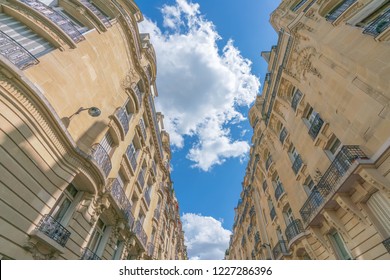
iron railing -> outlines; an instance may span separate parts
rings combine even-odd
[[[287,134],[287,130],[284,126],[280,132],[279,139],[282,144],[283,144],[286,138],[288,133]]]
[[[390,238],[388,238],[381,243],[385,246],[386,250],[390,253]]]
[[[140,107],[142,104],[142,93],[140,89],[138,84],[134,84],[132,87],[133,90],[136,96],[138,106]]]
[[[274,207],[272,207],[271,211],[270,209],[270,213],[271,221],[273,221],[276,217],[276,211]]]
[[[130,228],[131,228],[134,222],[134,217],[131,210],[131,203],[127,197],[123,189],[123,187],[119,182],[119,180],[115,179],[113,179],[110,186],[111,187],[110,191],[111,195],[116,203],[118,208],[122,211],[125,218],[128,223],[129,227]]]
[[[132,229],[135,221],[135,219],[133,215],[131,210],[131,206],[130,201],[125,207],[123,211],[124,211],[124,214],[127,221],[127,223],[129,227],[129,229]]]
[[[7,58],[9,61],[22,70],[27,68],[30,66],[38,64],[39,62],[30,52],[13,39],[4,33],[0,29],[0,54]]]
[[[81,260],[100,260],[102,259],[93,252],[93,251],[88,248],[84,248],[83,250],[83,254],[82,255]]]
[[[291,106],[296,112],[297,108],[302,96],[302,92],[299,90],[297,90],[294,95],[291,102]]]
[[[307,1],[308,0],[302,0],[299,2],[294,6],[293,6],[291,10],[295,12],[301,8]]]
[[[137,168],[137,159],[139,151],[140,150],[135,150],[134,145],[131,143],[128,147],[126,151],[126,155],[128,159],[133,170],[133,172],[135,172]]]
[[[287,227],[285,231],[286,237],[288,242],[290,242],[293,238],[297,236],[301,233],[305,231],[304,230],[302,223],[300,219],[295,219],[297,220],[293,220]]]
[[[316,3],[317,0],[312,0],[305,8],[303,11],[305,14],[313,4]]]
[[[275,198],[277,202],[285,191],[281,182],[278,182],[275,190]]]
[[[98,165],[103,171],[106,177],[107,177],[110,172],[112,168],[111,160],[108,154],[104,148],[98,143],[97,143],[92,146],[91,156],[95,161]]]
[[[151,242],[149,242],[147,246],[147,254],[149,257],[153,257],[154,252],[155,248],[154,244]]]
[[[107,27],[111,27],[113,25],[111,25],[109,17],[105,15],[102,11],[91,2],[87,0],[80,0],[81,3],[94,14],[98,17],[100,21],[102,21],[105,26]]]
[[[312,139],[315,140],[318,135],[324,123],[324,122],[320,116],[321,115],[317,114],[316,115],[310,127],[309,132],[308,132]]]
[[[69,238],[71,233],[62,225],[51,216],[47,214],[42,217],[36,228],[38,230],[43,233],[63,247],[64,247]]]
[[[139,126],[143,137],[146,142],[147,136],[146,129],[145,127],[144,120],[141,118],[139,122]]]
[[[266,161],[266,170],[268,171],[272,163],[273,163],[271,155],[270,157],[269,155]]]
[[[264,180],[263,183],[263,191],[265,192],[268,187],[267,181]]]
[[[254,206],[252,206],[249,212],[250,216],[251,217],[255,215],[256,213]]]
[[[288,255],[289,253],[287,247],[286,241],[284,240],[279,240],[278,242],[272,250],[273,254],[275,260],[279,259],[280,257],[284,255]]]
[[[144,248],[146,248],[147,240],[147,236],[143,228],[143,226],[139,220],[137,220],[135,224],[134,231],[139,241],[140,241]]]
[[[319,181],[315,189],[304,204],[300,211],[302,218],[305,223],[308,222],[311,217],[314,213],[321,205],[325,203],[327,197],[331,195],[337,191],[336,187],[338,187],[338,185],[343,176],[347,173],[349,169],[356,160],[361,159],[367,159],[367,157],[364,153],[359,146],[347,145],[340,150],[331,164]],[[318,196],[317,191],[319,194]]]
[[[50,7],[37,0],[18,0],[27,5],[48,19],[62,30],[76,43],[83,41],[85,38],[78,30],[69,19],[59,13]]]
[[[365,34],[369,34],[375,36],[377,36],[388,28],[390,24],[390,6],[386,11],[373,21],[367,26],[365,28],[363,32]]]
[[[295,175],[298,174],[298,173],[301,168],[303,164],[303,162],[299,154],[295,157],[292,167],[292,168],[294,172]]]
[[[128,133],[129,129],[129,120],[128,115],[123,107],[120,107],[116,112],[116,114],[115,114],[121,124],[122,127],[124,131],[125,136]]]
[[[325,16],[326,20],[332,22],[333,22],[339,17],[353,4],[358,0],[346,0],[344,1],[343,1],[338,5],[331,11]]]
[[[144,194],[144,196],[146,203],[149,208],[151,200],[151,199],[150,195],[148,191],[147,190]]]
[[[255,234],[254,241],[255,239],[255,245],[256,245],[261,242],[260,235],[259,231],[258,230]]]
[[[247,232],[247,236],[250,236],[252,234],[253,230],[253,226],[251,224],[249,227],[248,225]]]

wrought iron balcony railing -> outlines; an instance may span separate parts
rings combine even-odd
[[[358,0],[346,0],[344,1],[343,1],[338,5],[329,13],[325,16],[327,21],[333,22],[339,17],[353,4]]]
[[[70,20],[53,9],[39,1],[35,0],[18,0],[27,5],[43,16],[47,18],[56,25],[63,31],[76,43],[83,41],[85,38],[77,29]]]
[[[317,137],[324,123],[324,122],[321,118],[319,114],[317,114],[312,123],[309,130],[309,134],[313,140]]]
[[[367,26],[365,28],[363,32],[365,34],[369,34],[375,36],[377,36],[383,32],[389,27],[390,23],[390,6],[386,11],[372,22]]]
[[[132,88],[136,96],[138,106],[140,107],[142,104],[142,93],[138,84],[133,84]]]
[[[154,252],[155,248],[154,244],[151,242],[149,242],[147,246],[147,254],[149,257],[153,257]]]
[[[275,193],[275,197],[276,201],[278,201],[285,191],[284,190],[282,183],[278,182],[276,185]]]
[[[124,209],[124,214],[128,225],[130,229],[132,229],[135,221],[135,219],[133,215],[131,209],[131,205],[129,201],[128,205],[127,203]]]
[[[31,53],[18,43],[0,30],[0,54],[7,58],[8,60],[20,69],[25,69],[30,66],[38,64],[39,62]]]
[[[271,221],[273,221],[276,217],[276,211],[274,207],[272,207],[271,211],[270,209],[270,213]]]
[[[301,99],[302,95],[301,91],[297,90],[295,93],[291,102],[291,106],[294,110],[295,111],[296,111],[299,103]]]
[[[56,242],[63,247],[64,247],[69,238],[71,233],[63,226],[51,216],[47,214],[42,217],[36,228],[38,230]]]
[[[336,156],[334,160],[324,174],[323,174],[316,187],[316,191],[313,191],[306,202],[304,204],[300,211],[302,218],[305,223],[309,221],[317,209],[327,201],[327,197],[335,193],[337,190],[339,183],[343,176],[347,173],[349,169],[356,160],[361,159],[367,159],[367,157],[361,149],[357,146],[350,145],[348,146],[343,146],[343,147]],[[319,194],[318,196],[317,191]]]
[[[110,22],[110,19],[97,7],[91,2],[87,0],[80,0],[81,3],[94,14],[99,18],[99,20],[103,22],[103,23],[107,28],[112,26]]]
[[[133,170],[133,172],[135,172],[137,168],[137,159],[139,151],[140,150],[135,150],[134,145],[132,144],[130,144],[127,149],[126,151],[126,155],[128,159]]]
[[[268,171],[270,167],[273,162],[271,155],[270,157],[269,155],[266,161],[266,170]]]
[[[250,216],[251,217],[255,215],[256,214],[254,206],[252,206],[249,212]]]
[[[100,260],[102,259],[98,256],[92,251],[88,248],[84,248],[83,250],[83,254],[82,255],[81,260]]]
[[[107,177],[110,172],[112,168],[111,160],[108,154],[104,148],[98,143],[97,143],[92,146],[91,156],[95,161],[98,165],[103,171],[106,177]]]
[[[140,241],[144,248],[146,248],[147,242],[147,236],[143,228],[143,226],[139,220],[137,220],[135,224],[134,231],[139,241]]]
[[[387,239],[382,242],[382,243],[385,247],[388,252],[390,253],[390,238]]]
[[[123,107],[122,107],[118,109],[115,114],[121,124],[122,127],[124,131],[125,136],[128,133],[129,129],[129,117],[126,111]]]
[[[287,227],[285,231],[286,237],[288,242],[289,242],[295,237],[304,232],[304,229],[301,220],[297,219],[293,221],[287,226]]]
[[[255,234],[255,238],[254,236],[255,243],[256,245],[261,242],[260,235],[259,231],[258,230]]]
[[[301,155],[297,155],[295,158],[294,162],[293,163],[292,168],[294,172],[295,175],[298,174],[298,173],[301,168],[303,164],[303,162],[300,156]]]
[[[111,195],[116,203],[118,208],[122,211],[125,218],[128,223],[130,228],[131,228],[134,221],[134,219],[133,215],[131,211],[131,204],[128,198],[127,198],[122,186],[117,179],[113,179],[111,183],[110,182],[111,189],[110,191]]]
[[[262,188],[263,186],[263,191],[265,192],[268,187],[267,181],[264,180],[263,183]]]
[[[149,95],[149,102],[152,115],[153,123],[155,130],[156,135],[158,143],[158,148],[161,155],[163,158],[163,153],[161,136],[160,129],[157,121],[156,112],[154,104],[154,101],[151,95]]]
[[[139,122],[139,126],[141,130],[142,135],[145,141],[146,141],[147,137],[146,129],[145,127],[144,120],[141,118]]]
[[[295,12],[301,8],[307,1],[308,0],[302,0],[299,2],[294,6],[293,6],[291,10]]]
[[[279,259],[284,255],[288,255],[289,253],[288,248],[287,250],[287,245],[285,240],[279,240],[278,242],[272,250],[273,254],[275,260]]]
[[[287,130],[284,126],[280,132],[279,139],[282,144],[283,144],[287,136]]]

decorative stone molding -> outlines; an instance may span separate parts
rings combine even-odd
[[[368,224],[362,212],[351,199],[349,196],[345,195],[337,194],[335,198],[336,202],[347,212],[351,214],[360,222],[366,225]]]
[[[351,240],[351,238],[347,230],[346,229],[344,224],[337,215],[336,211],[324,209],[326,210],[323,211],[323,215],[330,225],[343,234],[343,236],[350,240]]]
[[[365,181],[367,183],[372,187],[379,190],[380,191],[386,196],[390,199],[390,184],[389,180],[384,177],[377,169],[365,168],[359,172],[359,174]]]
[[[37,241],[35,239],[24,244],[23,247],[25,250],[31,253],[34,260],[56,260],[58,256],[57,252],[48,250],[43,251],[41,247]]]

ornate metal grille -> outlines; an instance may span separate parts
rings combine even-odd
[[[63,226],[51,216],[47,214],[42,217],[42,218],[36,228],[38,230],[46,235],[59,244],[63,247],[64,247],[66,243],[69,238],[71,233]]]

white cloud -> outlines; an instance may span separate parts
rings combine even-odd
[[[221,222],[212,217],[208,217],[197,214],[187,213],[182,215],[183,229],[185,232],[185,243],[187,247],[188,255],[191,260],[195,260],[199,259],[204,260],[216,260],[224,258],[225,251],[228,247],[231,231],[227,230],[223,228]]]
[[[230,130],[225,128],[246,120],[238,110],[238,106],[248,106],[254,101],[260,85],[258,78],[251,74],[251,61],[243,58],[231,39],[220,51],[216,43],[220,38],[212,23],[201,16],[199,4],[190,3],[185,0],[176,0],[176,4],[171,6],[165,5],[161,10],[164,19],[163,23],[166,28],[164,32],[154,23],[147,19],[140,24],[141,31],[150,33],[152,41],[156,50],[158,63],[158,75],[157,80],[160,97],[157,101],[157,106],[165,116],[166,128],[170,134],[171,143],[180,149],[184,147],[184,136],[193,136],[194,141],[186,157],[194,162],[194,166],[206,171],[216,164],[221,164],[228,158],[241,158],[250,150],[248,143],[239,139],[232,139]]]

